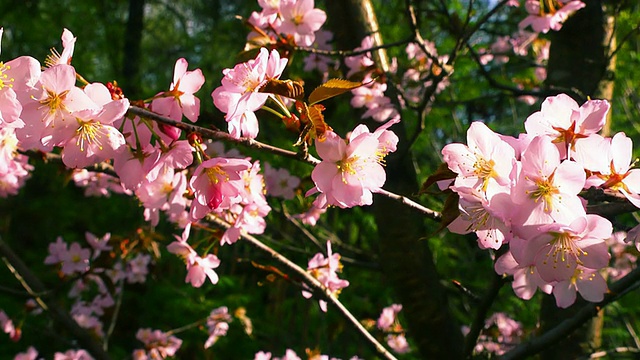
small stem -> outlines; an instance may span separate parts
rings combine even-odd
[[[280,119],[284,118],[285,116],[277,111],[265,105],[263,105],[261,109],[271,113]]]
[[[379,342],[364,327],[337,298],[320,283],[317,279],[313,277],[305,270],[287,258],[252,236],[247,234],[241,234],[241,238],[257,249],[269,255],[276,261],[283,265],[302,279],[302,280],[314,293],[333,305],[339,312],[358,332],[377,353],[380,356],[385,359],[392,360],[397,359]],[[210,215],[207,219],[219,226],[226,229],[231,226],[223,220]]]

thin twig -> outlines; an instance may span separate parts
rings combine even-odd
[[[390,198],[421,212],[429,218],[436,221],[441,219],[441,214],[438,212],[423,206],[423,205],[419,204],[412,200],[404,196],[395,194],[383,189],[381,189],[376,191],[376,193]]]
[[[118,295],[115,304],[115,306],[108,329],[104,338],[103,347],[104,351],[107,351],[110,337],[115,329],[115,328],[121,307],[123,299],[124,287],[124,280],[121,280],[118,290]]]
[[[0,255],[8,268],[23,287],[50,316],[58,323],[69,331],[83,348],[87,350],[93,357],[99,360],[106,360],[110,359],[109,355],[105,352],[99,344],[94,341],[87,331],[80,327],[70,315],[56,304],[53,300],[42,297],[38,295],[47,291],[42,283],[4,241],[0,237]]]
[[[477,340],[485,324],[486,316],[488,312],[505,282],[505,279],[501,276],[494,273],[490,287],[477,307],[474,319],[470,327],[470,331],[465,338],[464,350],[463,354],[468,357],[470,356],[477,342]]]
[[[295,47],[294,49],[298,51],[306,52],[319,55],[332,56],[349,57],[367,54],[367,53],[382,49],[386,49],[398,46],[405,45],[413,41],[413,36],[411,38],[394,42],[392,42],[359,50],[325,50],[307,47]]]
[[[397,359],[376,339],[375,339],[342,303],[314,277],[310,275],[307,271],[276,251],[249,234],[241,234],[241,237],[252,246],[269,255],[275,260],[300,277],[313,293],[320,296],[324,300],[333,305],[338,311],[358,332],[375,351],[381,358],[392,360]],[[231,226],[223,220],[212,216],[206,218],[220,227],[227,228]]]

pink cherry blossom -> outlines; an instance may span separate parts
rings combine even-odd
[[[492,131],[482,122],[473,122],[467,133],[467,145],[456,143],[446,145],[442,150],[443,159],[451,170],[460,175],[456,178],[455,186],[473,188],[486,194],[490,198],[494,193],[504,191],[505,187],[509,187],[511,183],[511,173],[514,167],[515,159],[515,153],[513,148]]]
[[[285,199],[293,199],[295,195],[294,191],[300,184],[300,178],[292,175],[284,168],[278,169],[272,168],[269,163],[265,163],[264,176],[268,196],[281,197]]]
[[[76,273],[83,273],[89,270],[89,259],[91,254],[90,250],[86,248],[82,248],[79,243],[73,242],[70,246],[67,252],[60,254],[60,259],[62,263],[62,267],[61,270],[63,274],[68,275],[72,275]]]
[[[50,140],[55,129],[63,127],[68,123],[74,124],[76,121],[71,112],[86,110],[99,110],[99,106],[94,102],[80,89],[75,86],[76,78],[75,69],[69,65],[56,65],[43,71],[38,82],[30,92],[30,100],[23,102],[23,111],[21,117],[25,122],[25,127],[16,130],[17,136],[24,148],[38,148],[45,151],[50,151],[56,143]]]
[[[489,201],[477,190],[472,188],[456,187],[451,187],[459,196],[459,205],[460,215],[452,222],[447,227],[452,233],[464,234],[474,231],[478,237],[478,245],[483,249],[491,248],[496,249],[500,248],[502,244],[508,242],[511,237],[510,218],[511,209],[513,205],[508,192],[503,192],[494,194]]]
[[[526,252],[530,255],[535,254],[535,265],[542,279],[549,282],[566,280],[572,277],[578,266],[589,269],[598,270],[608,266],[610,257],[605,240],[612,236],[612,224],[602,216],[589,214],[585,217],[579,217],[568,226],[557,223],[543,225],[538,228],[539,235],[533,237],[528,241]]]
[[[560,150],[560,154],[563,159],[569,155],[568,151],[572,149],[579,140],[597,132],[602,128],[606,120],[606,115],[610,107],[609,103],[605,100],[590,100],[580,106],[571,98],[565,94],[561,94],[556,96],[546,98],[541,107],[541,110],[529,116],[525,122],[525,128],[528,134],[536,136],[539,135],[547,135],[551,137]]]
[[[393,304],[388,307],[386,307],[382,310],[381,314],[376,323],[376,325],[380,330],[385,331],[390,331],[392,327],[396,320],[397,315],[402,309],[402,304]]]
[[[583,8],[587,5],[581,1],[557,0],[546,1],[532,0],[526,0],[525,7],[529,15],[519,23],[519,28],[525,28],[530,25],[535,32],[539,32],[546,33],[550,30],[558,31],[569,16],[578,10]],[[542,7],[543,2],[545,6]]]
[[[92,259],[96,259],[100,255],[102,251],[109,251],[113,248],[107,244],[111,237],[111,233],[107,233],[102,237],[100,238],[89,232],[85,232],[85,238],[94,251],[93,254]]]
[[[370,205],[373,200],[372,194],[382,187],[386,179],[386,174],[380,162],[387,152],[396,146],[386,132],[372,133],[367,130],[353,131],[346,141],[333,132],[327,132],[325,140],[316,142],[316,148],[323,161],[314,168],[312,175],[317,190],[325,195],[327,204],[347,208],[355,206]]]
[[[124,99],[107,103],[101,111],[91,110],[84,110],[73,113],[74,119],[56,129],[52,136],[53,143],[63,146],[62,160],[69,168],[84,167],[113,158],[124,149],[125,142],[124,135],[111,125],[117,120],[123,117],[129,106],[128,100]]]
[[[185,281],[196,287],[201,287],[207,278],[215,285],[218,281],[218,275],[212,270],[220,265],[220,261],[214,254],[209,254],[204,257],[200,257],[197,253],[187,242],[190,231],[190,227],[188,224],[180,238],[176,236],[177,240],[168,245],[167,248],[170,252],[180,256],[185,261],[187,269],[187,274]]]
[[[582,167],[574,161],[566,160],[561,162],[559,151],[548,136],[538,136],[533,139],[522,155],[521,166],[512,194],[512,199],[518,206],[518,228],[534,225],[555,222],[567,225],[577,218],[585,216],[585,210],[581,200],[577,195],[582,189],[585,183],[586,176]]]
[[[93,359],[86,350],[69,350],[64,353],[56,352],[53,359],[56,360],[93,360]]]
[[[202,71],[198,69],[191,71],[187,71],[188,63],[184,58],[180,58],[176,62],[174,70],[173,81],[168,91],[158,94],[152,102],[151,107],[153,111],[166,116],[177,121],[181,120],[183,115],[192,122],[197,122],[200,111],[200,100],[192,94],[196,93],[201,88],[205,81]]]
[[[232,69],[223,70],[224,77],[221,81],[222,85],[214,90],[211,95],[216,107],[226,114],[225,118],[229,125],[230,133],[238,139],[242,134],[254,138],[258,132],[258,125],[254,112],[264,105],[270,94],[258,91],[270,79],[278,79],[287,63],[287,59],[281,59],[279,53],[274,49],[270,54],[266,48],[261,48],[260,52],[256,58],[244,63],[238,64]]]
[[[209,336],[204,345],[205,350],[206,349],[212,346],[220,337],[225,336],[229,328],[229,324],[232,320],[231,316],[228,311],[228,307],[222,306],[211,311],[210,315],[207,318],[206,322],[209,334]]]
[[[239,197],[244,188],[244,182],[242,178],[241,172],[251,168],[251,164],[248,160],[238,159],[214,158],[205,161],[195,170],[189,184],[190,189],[194,192],[195,197],[191,209],[191,217],[194,221],[200,219],[213,210],[220,208],[228,208],[234,198]]]
[[[84,169],[75,169],[72,174],[72,178],[77,187],[85,187],[85,196],[101,196],[108,197],[113,193],[132,195],[132,192],[124,188],[122,184],[118,178],[102,172],[95,172]]]
[[[335,295],[339,294],[343,288],[349,286],[349,282],[347,280],[339,279],[337,273],[341,271],[340,256],[338,253],[332,254],[331,242],[327,240],[327,255],[326,259],[322,253],[317,253],[308,263],[307,271],[314,277],[330,292]],[[322,311],[327,312],[327,302],[321,299],[319,302]],[[303,296],[309,299],[312,295],[309,291],[303,290]]]
[[[530,300],[536,292],[538,288],[549,295],[552,290],[552,286],[541,278],[532,260],[528,263],[521,264],[516,261],[513,255],[512,251],[518,247],[524,248],[525,244],[522,243],[522,239],[515,237],[511,243],[511,250],[499,258],[495,264],[495,272],[502,275],[506,274],[513,275],[512,287],[517,297],[526,300]]]
[[[138,253],[134,258],[127,262],[126,266],[126,270],[124,274],[126,279],[128,283],[145,283],[149,271],[148,267],[151,261],[151,255],[148,254]]]
[[[606,282],[597,270],[589,269],[578,267],[570,278],[554,285],[553,293],[556,300],[556,305],[561,308],[567,308],[575,302],[577,291],[586,300],[592,302],[599,302],[604,299],[604,295],[608,290]]]
[[[314,8],[314,0],[280,0],[279,12],[282,18],[282,23],[279,28],[279,32],[293,35],[297,46],[311,46],[315,38],[314,33],[323,25],[326,20],[326,13],[319,9]]]
[[[0,310],[0,328],[4,333],[8,334],[12,341],[18,341],[21,336],[21,332],[20,328],[17,328],[13,322],[3,310]]]
[[[619,231],[612,234],[612,236],[606,241],[610,248],[613,260],[613,264],[609,267],[606,270],[611,280],[616,281],[625,276],[636,267],[637,259],[636,253],[629,250],[634,249],[626,243],[627,232]]]
[[[632,162],[632,140],[622,133],[616,133],[609,143],[608,150],[607,164],[597,169],[592,176],[587,179],[587,186],[595,186],[607,189],[617,190],[625,196],[635,207],[640,207],[640,169],[630,169]],[[598,152],[600,158],[604,158],[602,152]],[[593,152],[594,148],[591,149],[584,149]]]
[[[133,357],[135,359],[164,359],[168,357],[173,357],[182,345],[182,340],[174,336],[159,330],[152,330],[149,328],[138,329],[135,337],[145,345],[145,350],[135,350]]]
[[[196,255],[191,257],[186,278],[185,277],[185,282],[191,283],[191,285],[197,288],[202,286],[207,278],[215,285],[218,281],[218,275],[212,270],[220,265],[220,261],[214,254],[209,254],[204,257],[201,257]]]
[[[387,344],[391,349],[397,353],[402,354],[410,352],[410,348],[408,342],[406,338],[403,334],[388,334],[385,339]]]
[[[15,356],[13,360],[36,360],[38,355],[38,351],[32,346],[30,346],[27,350],[26,352],[20,353]]]

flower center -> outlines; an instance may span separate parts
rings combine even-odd
[[[537,188],[532,191],[527,191],[527,194],[537,203],[541,198],[544,202],[544,211],[549,213],[552,209],[553,196],[560,193],[557,187],[553,182],[554,172],[548,177],[544,177],[535,181]],[[525,179],[529,180],[528,178]]]
[[[0,62],[0,90],[1,90],[5,87],[7,87],[12,88],[13,86],[14,78],[9,78],[7,74],[5,74],[5,70],[10,70],[10,66],[6,65],[2,62]]]
[[[49,107],[49,114],[55,114],[58,110],[62,110],[67,109],[63,103],[69,90],[64,91],[58,94],[48,89],[44,89],[47,93],[47,97],[39,102],[42,106],[39,108],[45,107]]]
[[[343,183],[347,184],[347,179],[345,178],[345,174],[353,175],[357,175],[357,168],[362,167],[356,163],[360,157],[354,156],[343,160],[336,163],[337,167],[342,175],[342,179]]]
[[[230,179],[229,175],[221,168],[218,166],[213,166],[213,167],[205,169],[205,172],[209,180],[212,185],[216,185],[221,181],[229,181]]]
[[[476,161],[474,164],[474,172],[478,178],[482,179],[483,183],[482,189],[485,191],[487,190],[488,184],[490,178],[494,178],[498,175],[494,170],[495,163],[492,159],[488,161],[482,157],[476,155]]]
[[[566,263],[565,267],[570,268],[571,264],[568,260],[572,258],[580,265],[583,264],[579,257],[588,255],[588,253],[576,245],[575,238],[570,234],[565,232],[563,233],[552,233],[553,238],[549,243],[551,247],[543,263],[546,264],[548,258],[552,258],[554,263],[553,267],[556,268],[558,263]]]
[[[101,141],[102,136],[101,132],[102,128],[102,124],[98,122],[94,121],[88,121],[86,122],[81,119],[77,119],[80,126],[76,131],[77,140],[76,141],[76,145],[79,146],[81,152],[85,152],[85,142],[87,147],[93,144],[97,145],[99,150],[103,150],[103,147]]]

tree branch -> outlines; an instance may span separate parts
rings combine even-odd
[[[624,277],[610,286],[609,293],[605,296],[604,300],[598,303],[591,303],[586,305],[579,310],[576,315],[562,322],[552,329],[544,334],[534,338],[520,345],[506,353],[502,359],[507,360],[522,359],[535,354],[547,348],[552,344],[561,340],[580,327],[587,321],[593,317],[605,306],[617,300],[629,292],[640,284],[640,267],[638,267]]]
[[[315,278],[310,275],[307,271],[254,237],[247,234],[241,234],[241,238],[257,249],[269,255],[276,261],[283,265],[292,272],[301,278],[304,283],[312,290],[314,294],[318,295],[324,300],[333,305],[338,311],[359,333],[379,356],[385,359],[392,360],[396,359],[378,340],[374,338],[343,304]],[[208,216],[207,219],[220,227],[227,229],[232,226],[223,220],[213,216]]]

